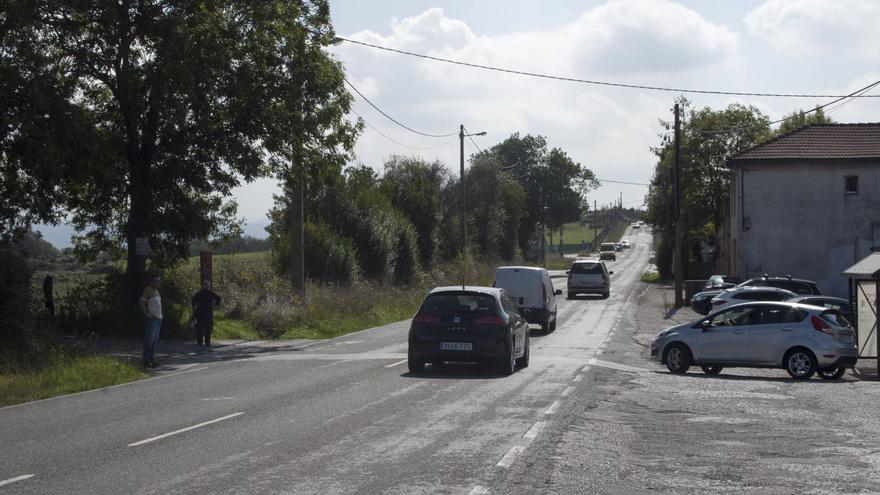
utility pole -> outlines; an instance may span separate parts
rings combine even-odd
[[[686,258],[683,252],[682,246],[681,203],[681,184],[680,153],[680,112],[679,105],[677,102],[674,107],[674,211],[673,215],[674,225],[674,244],[673,257],[675,284],[675,291],[674,304],[676,308],[683,307],[682,289],[683,285],[684,261]]]
[[[461,124],[459,136],[460,138],[460,238],[459,255],[463,257],[465,250],[465,245],[466,241],[465,234],[465,190],[464,159],[464,142],[465,134],[463,124]]]
[[[304,195],[305,169],[302,137],[305,107],[304,103],[305,93],[304,69],[302,66],[305,60],[305,39],[299,46],[298,54],[301,67],[296,70],[297,77],[299,81],[300,94],[296,96],[298,100],[298,127],[293,138],[291,158],[291,174],[295,181],[296,191],[291,199],[290,211],[291,245],[291,261],[290,266],[291,288],[296,295],[305,298],[304,247]]]

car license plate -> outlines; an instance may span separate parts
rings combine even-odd
[[[450,342],[441,342],[440,346],[441,350],[469,351],[473,350],[472,349],[472,343]]]

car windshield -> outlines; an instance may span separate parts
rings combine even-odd
[[[600,249],[602,251],[613,251],[615,245],[612,243],[602,243]]]
[[[486,294],[474,294],[470,293],[444,294],[430,294],[423,304],[420,313],[437,314],[460,314],[464,313],[473,314],[489,313],[495,311],[497,306],[495,298]]]
[[[572,265],[571,270],[570,270],[572,274],[601,274],[603,273],[601,265],[597,263],[576,263]]]

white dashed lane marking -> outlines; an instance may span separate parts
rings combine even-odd
[[[580,374],[577,374],[573,379],[574,382],[579,382],[583,380],[584,375]]]
[[[575,387],[569,386],[562,392],[561,396],[564,397],[566,397],[570,395],[573,392],[574,388]]]
[[[11,484],[17,482],[26,480],[35,476],[34,474],[26,474],[28,475],[23,475],[15,477],[0,481],[0,487]]]
[[[523,438],[530,439],[535,439],[540,432],[546,426],[546,422],[542,421],[537,421],[523,436]]]
[[[384,368],[391,368],[407,362],[409,360],[405,359],[400,361],[384,366],[386,367]]]
[[[525,450],[525,446],[518,445],[511,448],[503,457],[497,464],[497,467],[508,469],[513,463],[516,457],[520,454]]]
[[[484,487],[478,485],[473,488],[469,493],[469,495],[487,495],[490,493],[488,489]]]
[[[561,402],[557,400],[553,402],[550,406],[543,414],[548,415],[555,414],[561,405]]]
[[[231,414],[223,417],[208,421],[167,433],[129,444],[128,447],[133,447],[142,445],[166,438],[175,435],[189,431],[226,420],[245,414],[243,412]]]

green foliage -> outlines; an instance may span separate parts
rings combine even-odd
[[[0,364],[11,356],[28,352],[36,337],[33,330],[34,322],[34,298],[32,293],[31,280],[33,269],[19,250],[6,243],[0,243],[0,341],[3,351],[8,355],[0,355]]]
[[[385,171],[381,181],[381,190],[390,201],[391,205],[406,216],[414,227],[418,236],[418,245],[421,265],[430,266],[435,257],[441,210],[440,206],[443,187],[447,180],[448,174],[445,166],[439,161],[429,163],[421,159],[396,156],[392,156],[385,164]]]
[[[308,223],[304,227],[304,260],[307,278],[321,282],[331,282],[349,285],[359,277],[359,269],[354,246],[350,239],[341,236],[325,225]]]
[[[769,118],[754,106],[732,104],[723,110],[715,111],[708,107],[693,109],[687,99],[679,98],[682,116],[680,151],[683,237],[686,241],[685,252],[689,252],[701,241],[715,243],[714,235],[724,216],[724,208],[728,201],[730,181],[725,164],[727,158],[770,138]],[[672,170],[674,163],[674,145],[672,134],[662,134],[660,146],[653,150],[658,158],[647,197],[646,221],[658,227],[664,234],[658,247],[658,267],[664,277],[671,268],[666,264],[672,260],[670,213],[672,198]]]
[[[802,110],[797,111],[787,114],[777,130],[773,133],[774,137],[783,135],[808,125],[819,124],[829,124],[834,123],[834,120],[827,116],[822,109],[817,106],[815,110],[809,114]]]
[[[510,171],[504,170],[496,155],[488,155],[476,156],[466,174],[467,196],[473,198],[467,206],[470,238],[470,245],[476,247],[477,253],[485,259],[514,260],[518,254],[518,230],[525,211],[526,192]]]
[[[306,163],[312,168],[339,166],[347,160],[360,126],[345,119],[352,98],[345,89],[342,66],[323,50],[333,37],[327,0],[291,0],[204,2],[34,2],[14,0],[3,11],[3,48],[0,52],[0,84],[5,103],[0,122],[0,199],[0,233],[6,234],[30,220],[56,221],[66,212],[81,233],[75,242],[83,259],[124,247],[128,253],[128,280],[141,283],[146,266],[143,258],[135,254],[135,237],[149,237],[155,266],[165,267],[186,257],[189,240],[235,236],[240,231],[229,193],[242,182],[275,173],[287,184]]]

